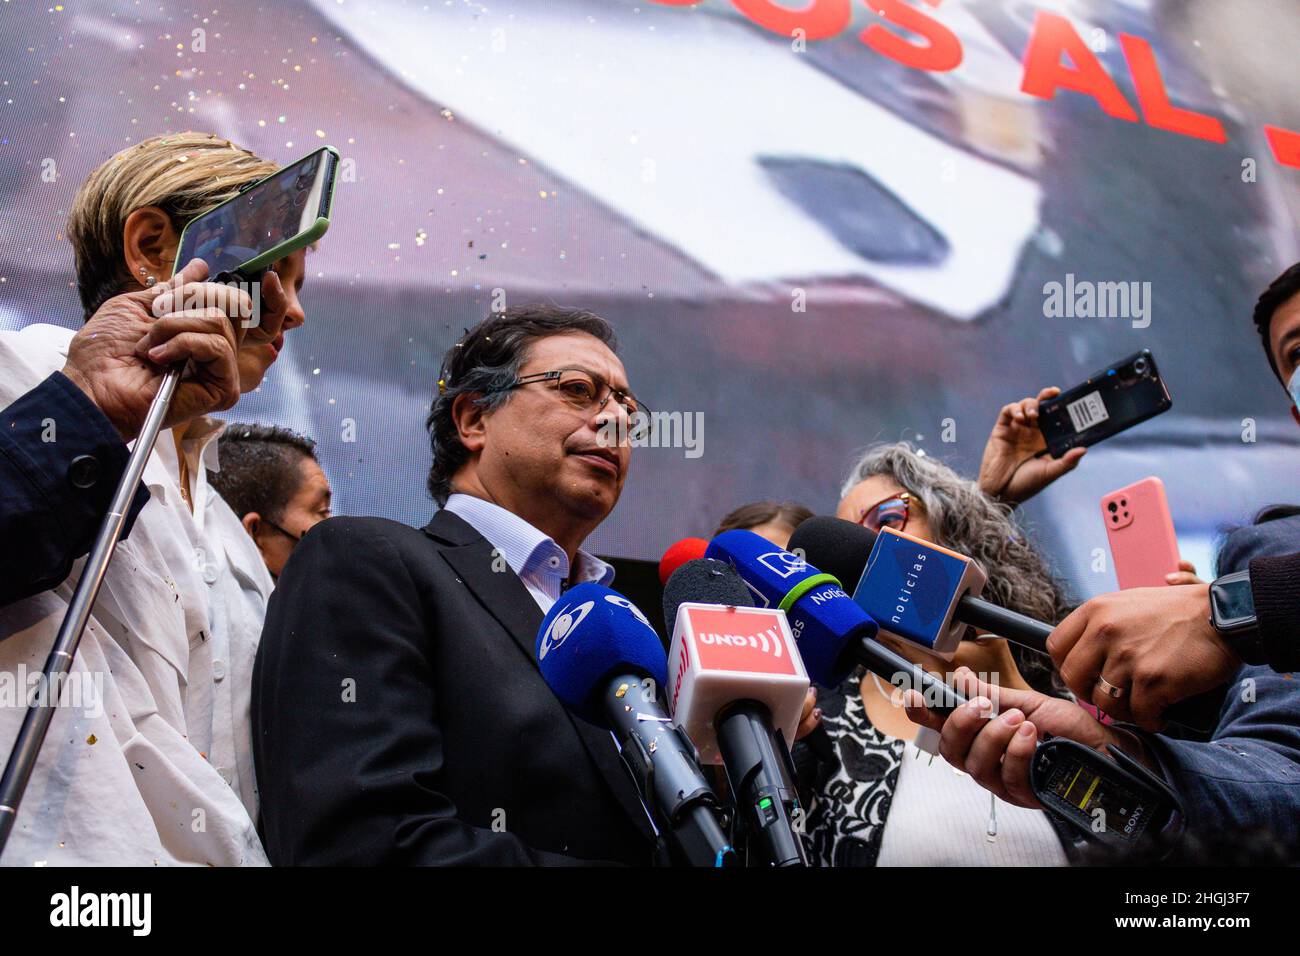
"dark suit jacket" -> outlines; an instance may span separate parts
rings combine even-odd
[[[55,372],[0,412],[0,543],[0,606],[54,588],[67,578],[75,561],[89,551],[128,459],[128,449],[102,411],[61,372]],[[125,521],[122,537],[127,538],[135,519],[151,496],[142,484],[137,490]],[[56,440],[46,440],[49,422],[57,426]]]
[[[422,531],[380,518],[333,518],[313,528],[299,543],[272,597],[254,672],[252,723],[264,838],[274,864],[561,864],[600,860],[646,866],[652,860],[652,831],[609,733],[571,716],[546,685],[535,663],[533,645],[543,614],[516,573],[493,570],[493,546],[461,518],[441,510]]]

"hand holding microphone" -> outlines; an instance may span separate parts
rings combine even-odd
[[[1033,691],[1001,687],[980,681],[969,669],[962,667],[955,674],[957,686],[969,696],[968,704],[945,718],[929,711],[914,690],[903,694],[909,719],[940,733],[939,752],[952,766],[969,774],[980,785],[1011,804],[1042,810],[1043,806],[1030,786],[1030,769],[1039,741],[1047,735],[1074,740],[1100,752],[1108,745],[1115,746],[1151,766],[1144,747],[1135,735],[1100,723],[1074,702]]]
[[[1166,712],[1179,702],[1210,691],[1230,681],[1242,662],[1210,622],[1209,584],[1147,588],[1136,588],[1099,596],[1080,606],[1058,626],[1047,645],[1063,680],[1079,699],[1089,701],[1115,719],[1134,722],[1148,731],[1160,731],[1168,716]]]
[[[761,605],[786,611],[808,674],[818,685],[835,688],[858,664],[894,683],[900,677],[913,687],[921,688],[931,707],[944,713],[966,702],[963,697],[920,666],[882,645],[875,637],[878,630],[876,622],[848,596],[835,576],[820,571],[802,558],[777,547],[750,531],[730,530],[716,537],[709,545],[708,556],[732,564]]]

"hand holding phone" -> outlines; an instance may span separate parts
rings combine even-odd
[[[978,479],[980,488],[989,497],[1013,505],[1025,501],[1078,465],[1086,451],[1083,447],[1070,449],[1061,458],[1045,458],[1046,442],[1038,425],[1039,405],[1060,395],[1060,388],[1048,387],[1040,390],[1036,397],[1027,397],[1004,406],[1000,411],[982,455]]]
[[[250,280],[259,278],[273,263],[318,240],[328,229],[339,155],[332,147],[324,146],[267,177],[243,188],[239,194],[190,221],[181,235],[176,259],[177,269],[195,258],[202,258],[209,266],[211,281]]]
[[[1090,377],[1083,383],[1039,405],[1037,421],[1052,458],[1060,458],[1071,448],[1091,446],[1168,410],[1173,404],[1149,349],[1127,357]]]
[[[1102,496],[1101,509],[1118,584],[1121,590],[1139,587],[1155,587],[1168,585],[1167,575],[1179,572],[1181,563],[1176,536],[1162,481],[1156,477],[1149,477]]]

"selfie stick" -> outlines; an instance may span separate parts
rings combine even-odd
[[[183,372],[184,363],[168,368],[149,409],[76,586],[52,648],[44,666],[37,699],[29,703],[24,719],[0,780],[0,851],[2,855],[56,708],[58,699],[125,523],[125,519]],[[211,281],[223,281],[224,273]]]

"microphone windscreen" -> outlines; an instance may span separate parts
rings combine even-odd
[[[769,606],[778,606],[792,588],[810,575],[818,573],[816,568],[809,568],[806,562],[758,535],[747,530],[733,529],[716,536],[709,545],[705,557],[723,561],[735,567],[749,587]]]
[[[702,538],[690,537],[678,541],[667,549],[660,560],[658,571],[661,585],[666,587],[669,580],[675,571],[685,563],[692,560],[703,558],[709,543]]]
[[[640,610],[619,593],[595,583],[584,583],[564,592],[541,623],[535,647],[539,668],[548,685],[569,710],[598,726],[611,727],[602,703],[609,679],[626,674],[634,674],[654,680],[656,689],[667,686],[667,656],[659,637]]]
[[[788,549],[802,553],[806,560],[826,573],[835,576],[850,593],[857,587],[877,538],[877,534],[871,530],[853,522],[831,516],[815,516],[800,523],[791,537]]]
[[[813,681],[825,687],[837,687],[853,666],[843,655],[849,641],[862,637],[874,637],[877,629],[875,621],[856,605],[833,576],[799,556],[779,548],[752,532],[732,529],[719,535],[709,545],[708,556],[730,563],[754,592],[770,607],[780,606],[797,586],[803,593],[786,609],[806,672]]]
[[[666,632],[671,635],[675,629],[679,606],[683,603],[700,603],[736,607],[752,607],[754,603],[751,593],[741,577],[732,566],[724,562],[705,558],[697,558],[681,565],[668,580],[664,590],[663,607]]]
[[[940,546],[887,528],[878,533],[851,522],[831,517],[814,517],[802,522],[791,539],[791,546],[801,548],[808,559],[840,579],[853,594],[853,600],[888,633],[948,659],[956,649],[966,628],[956,619],[962,598],[979,595],[986,581],[984,573],[973,560]]]

